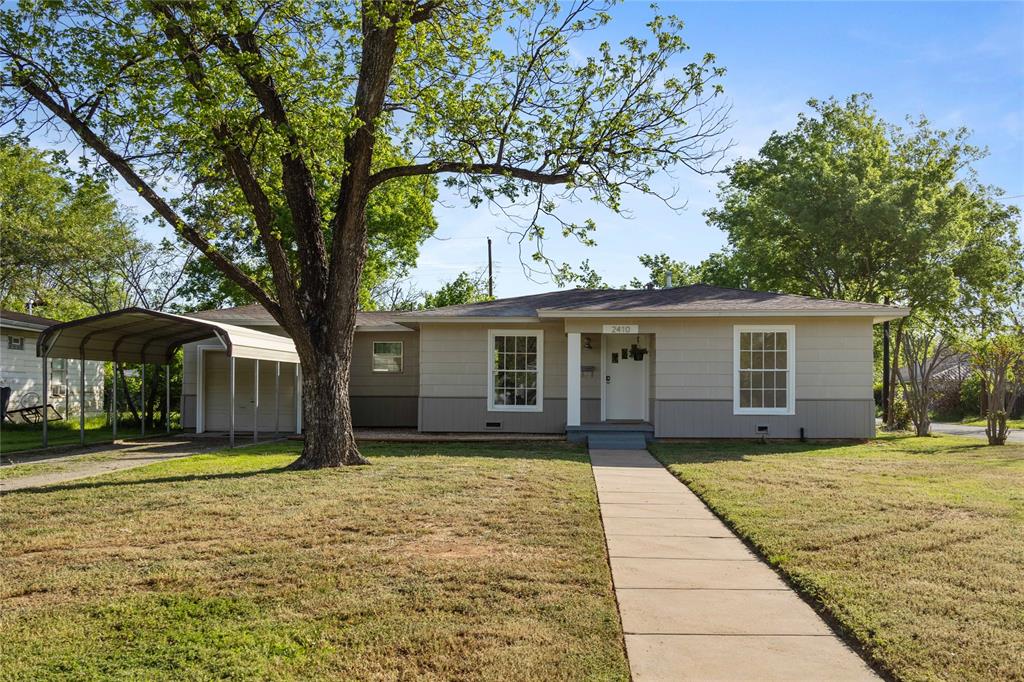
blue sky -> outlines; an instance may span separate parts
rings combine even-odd
[[[1003,187],[1013,203],[1024,204],[1024,38],[1024,3],[966,2],[852,3],[838,2],[662,2],[662,11],[676,14],[686,21],[685,36],[694,58],[711,51],[728,70],[724,83],[732,109],[732,156],[753,156],[773,129],[790,130],[808,98],[845,97],[854,92],[872,92],[878,112],[888,120],[901,123],[906,115],[926,114],[938,127],[966,126],[974,131],[974,143],[988,147],[992,155],[977,165],[982,182]],[[668,252],[673,258],[695,263],[724,244],[722,233],[706,224],[701,211],[715,205],[715,186],[720,178],[678,174],[675,180],[664,179],[665,186],[677,185],[680,199],[687,199],[687,209],[677,213],[657,200],[631,193],[624,202],[634,215],[626,220],[590,204],[566,206],[565,215],[572,218],[592,217],[598,221],[597,246],[588,248],[553,236],[545,251],[558,262],[578,263],[585,258],[612,284],[619,285],[642,272],[636,257],[645,252]],[[425,244],[415,278],[419,287],[430,290],[464,270],[472,270],[486,264],[486,236],[493,237],[497,296],[510,296],[553,289],[548,280],[533,281],[522,274],[516,242],[509,244],[501,228],[506,222],[485,208],[469,209],[456,197],[443,197],[445,205],[435,210],[440,223],[437,237]],[[613,9],[613,22],[596,40],[611,40],[642,32],[650,13],[648,2],[628,2]],[[573,46],[585,54],[592,46],[585,44]]]

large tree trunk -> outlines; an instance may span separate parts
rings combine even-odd
[[[312,357],[302,358],[302,385],[304,445],[301,457],[289,466],[293,469],[312,469],[370,463],[360,453],[354,436],[350,405],[349,384],[354,331],[354,325],[340,339],[330,340],[327,348],[314,349]]]

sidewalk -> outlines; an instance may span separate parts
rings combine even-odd
[[[698,498],[645,451],[590,450],[591,458],[633,680],[784,680],[803,681],[878,680],[874,672],[828,628],[822,620],[770,568],[759,560]]]
[[[38,473],[30,473],[0,480],[0,495],[20,490],[43,487],[128,469],[193,455],[212,450],[223,448],[227,442],[222,440],[201,441],[173,436],[113,445],[87,447],[82,453],[44,459],[28,460],[18,466],[38,467]]]

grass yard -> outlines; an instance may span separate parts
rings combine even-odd
[[[117,678],[122,679],[629,679],[590,467],[583,450],[561,443],[507,443],[377,444],[364,447],[372,466],[313,472],[282,471],[298,452],[295,444],[271,445],[203,455],[69,484],[45,492],[8,493],[0,506],[1,628],[4,638],[0,679],[21,680]]]
[[[982,417],[969,417],[963,421],[964,424],[983,427],[987,426],[987,420]],[[1008,419],[1007,422],[1009,428],[1015,430],[1024,430],[1024,419]]]
[[[42,448],[42,424],[14,424],[3,422],[0,426],[0,455]],[[76,445],[80,442],[79,425],[78,420],[49,422],[48,427],[49,446]],[[104,416],[87,419],[85,432],[86,444],[112,442],[112,431]],[[118,438],[131,438],[139,435],[139,428],[135,426],[129,427],[119,423]],[[159,429],[158,433],[163,434],[163,429]]]
[[[652,447],[655,455],[808,596],[820,604],[869,654],[899,680],[1024,680],[1024,446],[991,447],[970,438],[885,436],[867,444],[661,443]]]

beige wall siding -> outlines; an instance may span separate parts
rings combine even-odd
[[[420,332],[421,359],[420,370],[420,393],[421,397],[486,398],[489,366],[488,329],[544,330],[544,398],[566,398],[566,335],[562,323],[521,324],[422,324]]]
[[[418,336],[415,332],[377,333],[358,332],[355,337],[352,362],[351,389],[353,418],[357,426],[416,426],[417,397],[419,386],[419,349]],[[206,374],[205,398],[206,431],[228,429],[229,407],[226,357],[221,353],[207,351],[206,356]],[[210,342],[185,344],[183,355],[183,427],[196,428],[198,348]],[[236,429],[252,430],[252,395],[253,369],[252,360],[238,359],[236,369]],[[374,341],[401,341],[403,345],[403,371],[399,373],[376,373],[372,371],[372,347]],[[273,429],[273,363],[263,362],[261,366],[260,387],[260,430]],[[281,407],[283,430],[292,430],[294,426],[293,383],[294,370],[291,364],[281,363]],[[253,328],[269,333],[284,334],[280,327],[259,326]]]
[[[377,397],[396,396],[417,396],[419,389],[420,356],[418,335],[414,332],[382,333],[359,332],[355,336],[353,352],[350,388],[351,396],[373,396]],[[403,371],[399,373],[381,373],[372,371],[372,351],[374,342],[403,342]]]
[[[65,394],[48,396],[42,385],[42,361],[36,354],[37,332],[0,328],[0,385],[9,386],[12,390],[8,409],[18,409],[27,394],[34,393],[53,405],[66,419],[77,420],[79,411],[81,361],[73,359],[67,361],[66,380],[64,384]],[[104,392],[104,363],[97,361],[85,361],[86,375],[85,404],[87,414],[91,415],[102,412]],[[25,338],[23,350],[8,349],[8,336]]]
[[[269,432],[274,430],[278,415],[281,432],[293,432],[295,423],[294,392],[294,366],[282,363],[281,368],[279,403],[275,405],[275,367],[273,362],[260,362],[258,419],[259,431]],[[228,359],[223,351],[206,351],[204,355],[204,400],[205,430],[210,431],[228,430],[230,426],[229,374]],[[251,431],[253,427],[253,415],[257,412],[254,393],[255,360],[240,358],[236,360],[236,381],[235,426],[237,430]]]
[[[796,336],[796,400],[835,400],[872,399],[873,363],[872,324],[870,318],[692,318],[657,324],[656,383],[656,400],[733,400],[733,325],[794,325]]]

